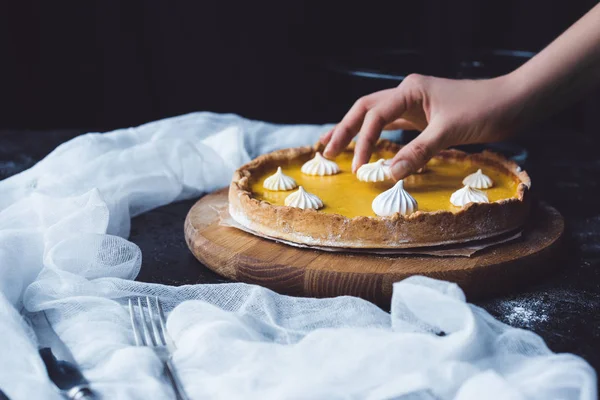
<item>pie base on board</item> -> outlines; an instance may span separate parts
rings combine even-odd
[[[529,188],[531,183],[526,171],[521,171],[517,164],[493,153],[488,152],[469,154],[455,150],[442,151],[432,162],[479,167],[492,170],[513,181],[516,187],[513,196],[488,203],[472,203],[454,210],[419,211],[407,216],[397,214],[392,217],[362,216],[349,217],[336,213],[302,209],[273,204],[260,198],[252,189],[257,182],[279,166],[283,168],[307,161],[313,157],[317,151],[322,151],[322,145],[280,150],[259,157],[235,171],[229,190],[229,212],[233,219],[242,226],[270,237],[306,245],[348,248],[370,248],[377,249],[426,247],[460,243],[489,238],[517,230],[525,224],[530,211]],[[392,155],[402,147],[386,140],[380,140],[374,151]],[[352,184],[340,188],[339,196],[352,196]],[[354,148],[351,144],[345,152],[353,153]],[[335,175],[327,178],[332,179],[331,184],[335,185]]]
[[[470,257],[437,257],[418,255],[406,255],[394,256],[374,254],[353,254],[341,252],[328,252],[294,247],[259,237],[235,228],[220,225],[219,210],[228,205],[228,188],[202,197],[189,211],[184,226],[186,242],[193,255],[203,264],[216,273],[231,280],[260,285],[284,294],[313,297],[330,297],[344,295],[358,296],[384,307],[389,307],[393,283],[413,275],[419,275],[455,282],[463,289],[469,300],[488,297],[516,290],[528,284],[547,276],[561,264],[563,252],[560,245],[564,227],[564,220],[558,211],[544,203],[533,205],[531,212],[531,217],[524,227],[522,235],[519,239],[480,251]]]

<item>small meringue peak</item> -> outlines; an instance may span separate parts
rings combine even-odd
[[[476,189],[487,189],[493,187],[493,182],[491,178],[484,174],[480,168],[476,172],[465,177],[462,183],[466,186],[469,186]]]
[[[319,197],[311,193],[305,191],[303,187],[299,186],[298,190],[292,193],[286,197],[285,202],[286,206],[294,207],[304,209],[313,209],[317,210],[323,207],[323,203]]]
[[[378,182],[386,180],[391,178],[390,167],[386,164],[384,159],[380,159],[375,162],[362,165],[357,171],[356,175],[359,180],[365,182]]]
[[[450,201],[453,205],[458,207],[462,207],[470,203],[489,203],[486,193],[478,189],[473,188],[469,186],[464,186],[463,188],[458,190],[451,195]]]
[[[403,180],[399,180],[393,187],[377,196],[372,203],[372,210],[379,216],[385,217],[392,216],[397,213],[404,215],[408,215],[418,210],[418,206],[417,201],[403,188]]]
[[[307,175],[318,176],[322,176],[333,175],[339,173],[340,169],[338,165],[333,161],[329,160],[322,156],[320,152],[316,152],[315,157],[304,164],[301,169],[301,172]]]
[[[276,173],[266,178],[262,186],[266,189],[274,191],[286,191],[291,190],[297,187],[296,181],[291,177],[284,174],[281,167],[278,167]]]

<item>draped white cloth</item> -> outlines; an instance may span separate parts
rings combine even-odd
[[[246,120],[234,115],[196,113],[103,134],[86,134],[65,143],[32,168],[0,183],[0,387],[10,399],[60,399],[47,377],[43,363],[38,356],[36,335],[22,316],[46,311],[57,334],[70,350],[97,392],[107,399],[162,399],[172,397],[172,391],[162,374],[162,365],[150,349],[134,346],[126,305],[128,297],[143,295],[159,296],[168,311],[167,327],[177,347],[174,360],[187,392],[194,399],[596,399],[596,373],[585,361],[575,355],[551,353],[538,335],[499,323],[482,309],[467,303],[457,285],[416,276],[395,284],[390,314],[358,298],[307,299],[282,296],[260,287],[242,284],[200,285],[173,287],[132,281],[143,267],[141,250],[127,239],[131,217],[170,202],[199,195],[226,185],[236,167],[263,152],[315,142],[326,126],[282,126]]]

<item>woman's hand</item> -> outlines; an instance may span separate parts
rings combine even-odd
[[[397,88],[377,92],[359,99],[339,124],[331,131],[325,134],[321,140],[326,146],[324,153],[326,157],[336,156],[348,145],[354,136],[359,135],[353,163],[353,172],[369,160],[372,149],[383,129],[417,129],[423,132],[393,157],[391,171],[394,179],[401,179],[422,167],[431,157],[444,148],[454,145],[497,141],[505,138],[524,125],[555,112],[594,87],[600,80],[600,4],[598,4],[545,49],[512,73],[498,78],[477,81],[444,79],[414,75],[408,76]]]
[[[340,153],[350,142],[354,136],[358,135],[352,168],[354,172],[370,158],[373,147],[384,129],[406,129],[423,131],[416,138],[398,152],[391,162],[391,171],[394,179],[399,180],[423,167],[428,160],[441,150],[454,145],[499,141],[512,134],[517,129],[520,108],[518,91],[510,75],[488,80],[452,80],[416,75],[410,75],[396,88],[381,91],[360,98],[349,111],[340,123],[320,139],[326,146],[323,154],[327,157],[333,157]]]

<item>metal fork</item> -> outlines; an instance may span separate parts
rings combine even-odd
[[[166,329],[163,309],[158,297],[155,297],[155,308],[154,310],[148,295],[145,298],[146,307],[142,305],[142,298],[137,298],[138,319],[141,326],[142,334],[136,320],[136,315],[132,298],[128,301],[131,324],[133,329],[135,340],[137,346],[147,346],[153,348],[155,353],[165,365],[165,372],[171,383],[178,400],[187,400],[189,399],[185,393],[183,386],[178,377],[173,363],[171,357],[171,351],[175,346]],[[149,318],[147,319],[143,308],[146,308]],[[149,331],[152,330],[152,335]]]

